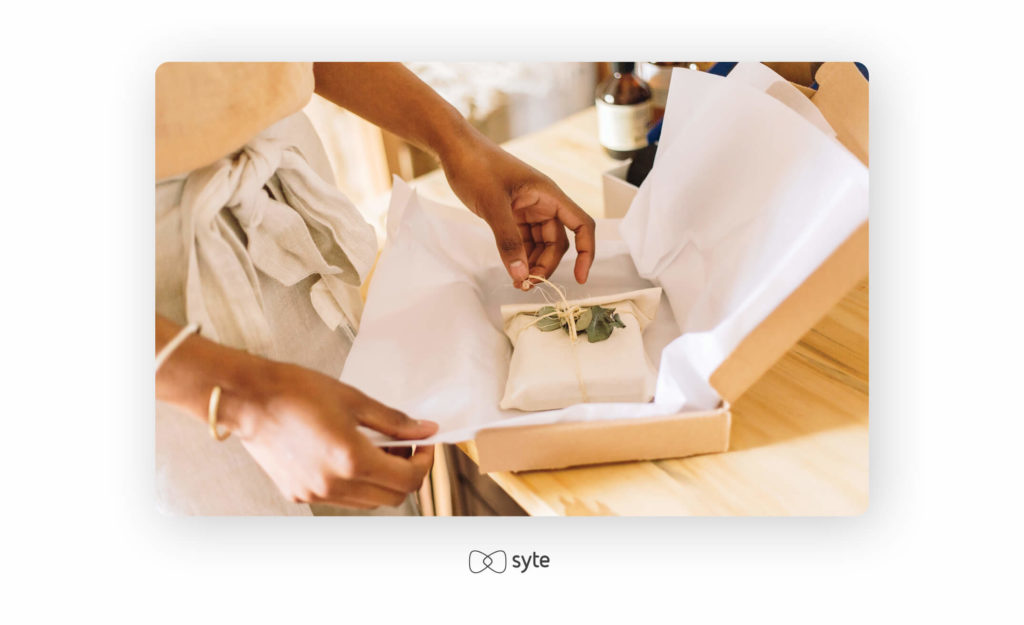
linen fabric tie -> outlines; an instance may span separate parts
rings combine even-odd
[[[331,331],[341,327],[352,334],[357,330],[362,308],[359,287],[372,267],[376,254],[376,236],[349,199],[314,171],[296,146],[280,138],[256,137],[236,153],[188,175],[181,197],[183,238],[189,250],[185,291],[186,319],[201,326],[204,337],[267,357],[275,357],[274,338],[265,314],[256,268],[287,287],[315,274],[319,276],[310,291],[312,306]],[[229,212],[244,234],[244,242],[230,222]]]

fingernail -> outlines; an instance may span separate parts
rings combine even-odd
[[[522,261],[518,260],[511,263],[509,267],[510,272],[513,277],[518,280],[525,280],[529,274],[525,264]]]

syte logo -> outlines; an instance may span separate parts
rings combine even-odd
[[[469,554],[469,568],[472,573],[481,573],[487,570],[497,573],[503,573],[507,570],[509,558],[504,550],[497,550],[487,553],[477,550],[471,550]],[[529,555],[514,554],[511,559],[512,568],[524,573],[529,569],[548,568],[550,564],[550,557],[533,552]]]
[[[489,570],[498,573],[504,573],[507,566],[507,558],[506,553],[502,550],[496,550],[489,554],[476,550],[471,550],[469,556],[469,568],[472,573],[480,573],[485,570]]]

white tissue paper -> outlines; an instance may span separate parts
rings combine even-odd
[[[525,292],[514,288],[495,248],[493,233],[482,220],[463,209],[441,205],[417,196],[412,188],[396,177],[389,212],[387,242],[374,273],[357,336],[341,376],[342,381],[415,418],[440,422],[441,430],[426,442],[457,442],[470,439],[482,428],[532,424],[666,415],[677,411],[681,406],[628,403],[586,403],[559,410],[531,412],[499,409],[509,370],[512,345],[505,334],[501,306],[545,303],[537,289]],[[624,242],[618,239],[617,221],[598,221],[597,256],[586,285],[577,285],[572,275],[575,254],[570,250],[550,280],[565,288],[568,299],[583,299],[651,288],[650,281],[639,278]],[[662,349],[679,334],[665,298],[660,298],[654,319],[643,333],[643,347],[651,362],[657,362]],[[382,434],[363,430],[378,445],[388,440]],[[412,441],[393,442],[406,445]]]
[[[598,220],[597,254],[587,285],[577,285],[571,274],[575,256],[570,250],[550,280],[566,288],[569,300],[598,297],[659,286],[665,291],[654,319],[643,333],[644,351],[659,370],[652,403],[589,403],[531,413],[499,408],[508,374],[512,347],[503,330],[502,305],[543,303],[538,292],[514,290],[494,246],[493,235],[483,221],[463,209],[443,206],[418,197],[413,189],[396,178],[389,212],[387,242],[374,274],[358,334],[340,380],[415,418],[440,422],[439,434],[425,441],[388,442],[382,434],[364,430],[375,443],[463,442],[485,428],[545,423],[654,417],[716,408],[722,401],[707,380],[739,342],[829,256],[867,217],[867,169],[828,134],[769,94],[744,82],[688,70],[674,70],[657,159],[624,220]]]
[[[868,169],[821,127],[745,80],[724,78],[678,68],[673,74],[657,157],[620,227],[640,275],[663,287],[682,335],[664,351],[655,401],[683,401],[688,408],[711,409],[720,400],[705,382],[738,344],[868,218]],[[666,361],[687,363],[697,372],[697,380],[678,379],[663,366]]]
[[[742,82],[768,94],[793,110],[830,137],[835,137],[836,133],[818,108],[800,91],[791,83],[763,64],[755,62],[740,62],[728,73],[728,80]]]

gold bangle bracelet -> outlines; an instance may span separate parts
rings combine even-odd
[[[211,435],[215,440],[220,441],[227,439],[230,435],[230,431],[227,431],[222,434],[218,431],[217,416],[221,391],[221,386],[214,386],[210,396],[208,411],[208,416],[209,430]]]

